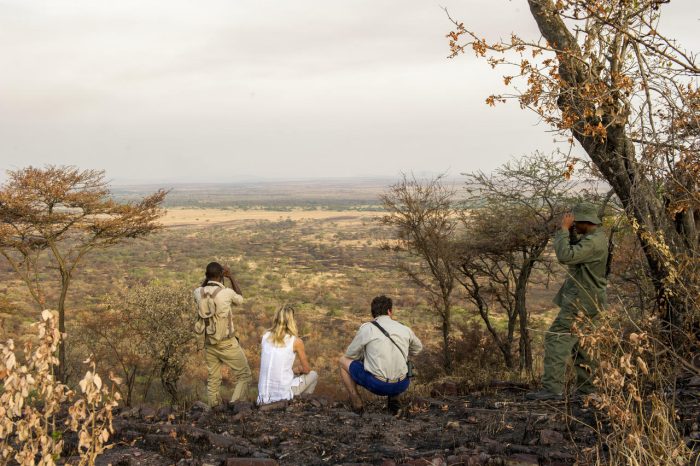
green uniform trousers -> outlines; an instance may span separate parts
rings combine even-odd
[[[208,391],[208,402],[211,407],[219,404],[220,400],[219,392],[222,380],[221,371],[221,365],[225,364],[231,369],[232,373],[236,380],[236,384],[234,390],[231,401],[246,400],[249,398],[249,387],[252,382],[252,374],[246,357],[236,338],[232,338],[213,344],[205,344],[206,361],[208,372],[207,393]]]
[[[544,388],[553,393],[562,394],[564,389],[566,374],[566,368],[568,361],[572,358],[576,376],[576,391],[582,394],[588,394],[594,392],[594,387],[592,383],[592,372],[595,368],[594,362],[579,344],[579,338],[571,333],[574,322],[578,313],[573,306],[560,307],[560,311],[545,337],[544,375],[542,381]]]

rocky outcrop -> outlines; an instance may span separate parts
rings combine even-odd
[[[580,444],[593,441],[592,433],[579,423],[567,422],[563,405],[527,403],[518,398],[496,399],[481,396],[478,400],[466,397],[414,398],[407,402],[401,416],[397,418],[385,413],[380,402],[370,403],[362,417],[353,413],[342,403],[319,399],[302,399],[255,408],[251,403],[237,403],[211,410],[197,402],[186,412],[164,409],[134,409],[121,413],[115,421],[115,446],[99,459],[98,464],[127,465],[177,465],[248,466],[354,464],[392,465],[503,465],[574,464],[575,458],[574,441]]]

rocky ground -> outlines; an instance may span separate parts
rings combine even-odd
[[[115,421],[115,446],[100,458],[98,464],[127,465],[223,465],[234,466],[368,464],[395,465],[565,465],[574,463],[581,449],[594,444],[596,437],[590,425],[596,425],[593,411],[568,403],[525,402],[518,388],[505,386],[488,394],[474,393],[468,396],[450,396],[435,391],[430,397],[412,397],[404,400],[405,409],[398,419],[385,412],[379,400],[370,401],[364,414],[359,416],[349,411],[344,403],[316,398],[297,399],[258,408],[242,402],[212,410],[197,402],[188,412],[177,413],[168,408],[156,411],[147,407],[122,411]]]

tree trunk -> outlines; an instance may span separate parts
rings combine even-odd
[[[451,375],[452,373],[452,361],[449,344],[449,338],[451,330],[451,307],[448,303],[444,303],[444,307],[442,317],[442,326],[443,348],[443,363],[446,374]]]
[[[506,346],[508,354],[508,358],[509,364],[507,364],[509,369],[514,369],[514,364],[512,350],[514,339],[515,328],[518,320],[518,313],[513,309],[507,309],[508,313],[508,329],[506,339]]]
[[[125,399],[125,403],[127,407],[131,407],[133,402],[133,392],[135,384],[136,376],[137,372],[137,368],[135,365],[131,370],[131,371],[126,373],[126,377],[127,393]]]
[[[148,398],[148,394],[149,394],[153,379],[158,369],[157,367],[153,367],[153,370],[149,373],[148,377],[144,386],[142,397],[143,401],[146,402]]]
[[[506,368],[513,369],[514,365],[512,354],[512,338],[508,337],[503,341],[496,330],[491,323],[487,313],[483,312],[480,308],[480,315],[493,339],[503,356]]]
[[[62,275],[61,282],[61,290],[57,309],[59,320],[59,324],[58,329],[61,335],[61,338],[58,351],[59,351],[59,357],[58,380],[63,383],[67,382],[66,356],[65,339],[66,334],[65,319],[65,304],[70,281],[70,276]]]
[[[160,376],[161,384],[166,393],[169,395],[171,403],[174,405],[178,405],[177,377],[174,377],[167,361],[161,361]]]
[[[519,328],[520,332],[519,343],[519,367],[521,371],[525,370],[528,374],[532,374],[533,368],[533,360],[530,335],[529,334],[529,317],[526,304],[526,297],[527,287],[533,264],[529,262],[523,267],[516,283],[515,296],[515,303],[516,311],[519,317]]]
[[[504,358],[504,362],[507,369],[514,369],[514,363],[512,351],[512,341],[509,340],[503,343],[500,347],[500,349]]]
[[[460,283],[470,296],[472,302],[476,305],[477,309],[482,320],[485,324],[494,341],[501,352],[503,356],[505,365],[508,369],[512,369],[514,365],[512,355],[512,340],[509,338],[504,342],[490,321],[488,310],[488,306],[481,294],[481,288],[475,276],[463,269],[462,271],[469,281]],[[471,288],[469,285],[471,282]]]

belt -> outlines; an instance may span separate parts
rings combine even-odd
[[[397,383],[402,381],[406,379],[406,375],[404,375],[398,378],[394,379],[389,379],[379,376],[372,374],[377,380],[387,383]]]

